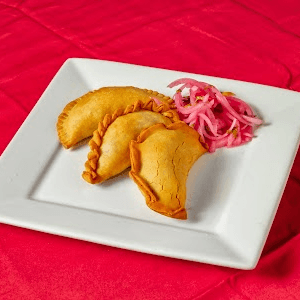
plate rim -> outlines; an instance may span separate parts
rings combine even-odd
[[[193,259],[189,259],[188,255],[180,255],[161,249],[147,249],[147,247],[127,247],[126,242],[120,243],[116,241],[109,241],[95,237],[86,237],[86,233],[80,233],[76,227],[77,232],[72,234],[68,227],[64,228],[51,228],[43,223],[35,223],[28,219],[25,222],[18,214],[15,218],[7,212],[4,214],[5,209],[11,210],[14,204],[6,201],[0,200],[0,207],[5,208],[0,214],[0,222],[40,231],[88,241],[152,254],[156,254],[171,257],[186,259],[218,265],[238,268],[243,269],[252,269],[256,266],[265,242],[267,235],[266,233],[260,241],[260,245],[256,250],[255,254],[251,257],[243,255],[240,250],[235,253],[237,258],[235,262],[220,259],[219,261],[206,257],[206,260]],[[43,105],[45,96],[53,88],[64,72],[70,68],[78,71],[79,64],[92,63],[96,61],[99,63],[121,65],[128,67],[135,67],[161,71],[166,72],[173,72],[177,74],[188,74],[195,77],[202,76],[208,78],[228,81],[250,85],[260,86],[269,89],[299,94],[296,92],[275,87],[242,81],[190,73],[131,64],[102,60],[83,58],[68,58],[58,71],[49,84],[26,119],[6,148],[0,157],[0,166],[2,166],[4,161],[12,159],[10,153],[14,148],[15,141],[26,132],[31,119],[35,118]],[[295,145],[289,160],[286,173],[282,180],[280,191],[281,194],[273,206],[273,215],[270,216],[268,224],[265,227],[264,232],[268,233],[270,229],[289,175],[299,145],[300,125],[298,131],[298,141]],[[229,243],[223,240],[222,229],[216,236],[225,247],[229,247],[234,252],[236,247],[235,243]],[[22,203],[22,207],[26,212],[26,204],[28,207],[28,199],[15,198],[11,197],[10,200],[15,199],[16,203]],[[0,178],[3,178],[3,172],[0,167]],[[43,201],[37,205],[48,206]],[[50,206],[58,207],[56,203],[50,203]],[[46,153],[51,153],[53,147]],[[98,215],[106,213],[97,212]],[[54,214],[52,217],[55,222]],[[6,196],[9,197],[9,192]]]

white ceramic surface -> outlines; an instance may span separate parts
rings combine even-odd
[[[300,123],[300,93],[262,85],[173,71],[105,61],[75,58],[67,60],[52,81],[24,123],[0,158],[0,222],[108,245],[160,255],[244,269],[252,269],[256,265],[278,206],[299,143]],[[82,180],[81,175],[89,149],[87,145],[75,150],[65,151],[58,142],[55,126],[57,117],[67,103],[87,92],[102,86],[129,85],[156,90],[172,97],[175,89],[166,88],[170,82],[181,77],[189,77],[216,85],[220,90],[233,91],[241,98],[251,104],[267,124],[257,130],[257,138],[247,145],[232,149],[221,149],[212,155],[206,154],[198,160],[190,172],[187,184],[188,212],[190,218],[186,221],[170,219],[149,210],[139,190],[126,173],[101,185],[91,185]]]

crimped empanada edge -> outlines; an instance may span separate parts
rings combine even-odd
[[[103,121],[98,123],[98,128],[94,131],[92,139],[89,141],[90,151],[88,154],[88,159],[85,164],[85,170],[82,174],[83,179],[88,182],[92,184],[100,183],[102,181],[101,177],[97,173],[98,163],[101,152],[100,148],[102,143],[103,137],[106,131],[111,124],[120,116],[126,115],[130,113],[146,110],[155,112],[160,113],[167,117],[174,122],[179,120],[178,114],[175,110],[171,110],[169,105],[167,103],[163,103],[159,105],[156,104],[155,100],[149,99],[146,103],[139,100],[132,104],[127,106],[124,110],[120,109],[116,110],[113,114],[108,114],[104,117]]]
[[[148,94],[149,94],[150,97],[154,97],[157,96],[161,98],[169,104],[173,106],[170,108],[174,108],[176,107],[174,101],[171,97],[165,95],[157,92],[157,91],[146,89],[141,89],[144,91]]]
[[[172,218],[181,219],[187,219],[187,213],[185,208],[181,207],[176,210],[171,210],[167,211],[164,205],[160,204],[157,197],[152,190],[148,184],[146,180],[145,180],[140,176],[137,174],[139,173],[132,170],[129,173],[129,175],[138,186],[139,188],[142,192],[145,197],[147,206],[151,209],[159,213]]]
[[[83,144],[82,141],[77,142],[79,143],[74,144],[70,142],[67,136],[67,132],[64,129],[64,122],[66,118],[68,118],[69,115],[71,111],[81,99],[85,96],[89,94],[91,94],[100,90],[104,88],[102,86],[101,88],[91,91],[72,101],[67,104],[64,108],[62,112],[59,116],[57,120],[56,128],[57,130],[59,140],[63,146],[67,149],[71,148],[71,147]],[[141,90],[145,92],[150,96],[148,97],[159,97],[165,101],[170,105],[170,109],[175,109],[175,107],[174,100],[170,97],[153,90],[145,89],[141,89],[136,87],[130,86],[127,87],[138,89]],[[113,88],[114,86],[110,87]]]
[[[167,126],[166,126],[163,124],[156,124],[150,127],[143,130],[138,137],[137,140],[138,143],[142,143],[151,133],[157,130],[157,127],[164,127],[169,130],[174,130],[182,128],[186,128],[186,130],[188,130],[190,135],[194,135],[199,141],[202,144],[200,140],[200,136],[198,132],[189,126],[183,121],[178,120],[178,121],[175,122]]]
[[[161,123],[152,126],[142,131],[136,141],[131,141],[130,146],[131,172],[130,170],[129,175],[138,186],[140,190],[141,190],[145,197],[147,206],[151,209],[159,213],[172,218],[181,219],[187,219],[187,213],[185,208],[181,206],[176,210],[167,210],[165,206],[158,202],[158,198],[155,194],[146,180],[139,175],[140,170],[141,166],[140,159],[140,153],[137,145],[143,142],[147,139],[148,135],[149,136],[159,128],[165,128],[171,130],[175,130],[187,125],[182,121],[178,121],[166,126]],[[198,133],[194,130],[191,127],[191,135],[195,131],[195,137],[198,137]]]

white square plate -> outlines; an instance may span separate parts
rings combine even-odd
[[[300,123],[300,97],[298,93],[278,88],[243,82],[173,71],[105,61],[84,59],[70,59],[65,62],[1,157],[0,162],[0,222],[103,244],[155,254],[244,269],[251,269],[256,265],[278,206],[299,143]],[[247,145],[232,149],[221,149],[211,155],[207,154],[200,158],[192,168],[189,175],[187,185],[187,198],[190,205],[188,211],[189,219],[185,221],[171,219],[155,213],[146,206],[144,199],[134,182],[130,180],[126,173],[101,185],[91,185],[82,180],[81,175],[86,157],[89,150],[87,145],[75,150],[65,151],[58,142],[55,125],[59,114],[67,103],[89,91],[104,86],[123,86],[128,85],[155,90],[170,96],[175,92],[167,87],[170,82],[181,77],[189,77],[215,85],[221,90],[232,91],[253,106],[267,124],[257,130],[257,138]]]

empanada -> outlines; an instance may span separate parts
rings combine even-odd
[[[187,219],[187,213],[185,208],[186,194],[186,182],[189,171],[196,160],[207,151],[200,142],[200,137],[197,131],[180,121],[167,126],[163,124],[157,124],[145,130],[141,133],[136,141],[131,141],[130,146],[131,170],[129,173],[130,177],[135,181],[145,197],[147,205],[153,210],[169,217],[180,219]]]
[[[102,182],[109,178],[122,172],[130,166],[130,160],[129,145],[130,141],[137,138],[141,131],[155,124],[160,123],[167,125],[179,120],[176,110],[171,110],[165,111],[163,106],[158,107],[154,100],[150,100],[147,104],[140,101],[128,106],[125,110],[119,109],[112,115],[107,114],[102,122],[99,123],[98,129],[94,131],[93,136],[89,143],[91,150],[88,155],[88,159],[85,165],[85,170],[82,175],[86,181],[93,184]]]
[[[59,115],[57,123],[57,129],[59,140],[65,148],[70,148],[85,139],[92,136],[94,130],[96,130],[99,122],[101,122],[106,114],[111,114],[118,109],[125,109],[127,105],[132,104],[139,100],[144,103],[154,98],[167,105],[172,104],[173,100],[169,97],[162,95],[155,91],[128,86],[129,87],[104,87],[88,93],[66,105],[61,114]]]

